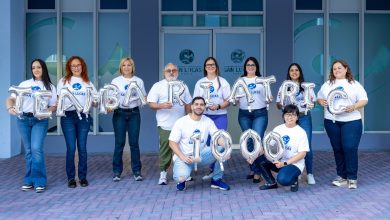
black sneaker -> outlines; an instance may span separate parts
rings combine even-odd
[[[35,192],[37,193],[41,193],[45,191],[45,187],[43,186],[39,186],[35,187]]]
[[[23,186],[22,184],[21,190],[24,191],[28,191],[32,189],[33,189],[33,185],[31,184],[24,184]]]
[[[114,183],[115,182],[119,182],[121,179],[121,178],[119,174],[115,174],[113,178]]]
[[[68,187],[71,188],[76,188],[77,185],[75,179],[71,179],[69,180],[68,181]]]
[[[291,192],[297,192],[299,188],[299,184],[297,180],[293,185],[292,184],[290,188]]]
[[[87,180],[88,179],[81,179],[80,181],[80,185],[83,187],[87,187],[89,184]]]
[[[266,183],[266,184],[263,185],[258,188],[261,190],[275,189],[279,187],[278,186],[277,183],[271,184]]]

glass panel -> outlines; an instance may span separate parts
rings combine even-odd
[[[113,78],[119,76],[118,68],[120,59],[129,55],[129,17],[128,13],[99,13],[99,30],[98,37],[99,41],[98,45],[99,49],[98,60],[98,82],[97,87],[102,88],[106,84],[110,84]],[[112,114],[99,114],[99,132],[113,132],[112,119]],[[121,24],[120,29],[119,27],[111,24]]]
[[[100,9],[127,9],[127,0],[100,0]]]
[[[330,56],[330,63],[337,59],[341,59],[346,61],[350,66],[355,80],[359,80],[359,14],[330,14],[329,42],[330,42],[329,48]]]
[[[232,18],[232,26],[254,26],[259,27],[263,26],[263,16],[257,15],[233,15]]]
[[[197,18],[197,26],[204,26],[213,27],[224,26],[228,26],[228,16],[226,15],[198,15]]]
[[[162,18],[162,26],[193,26],[193,16],[191,15],[163,15]]]
[[[300,64],[303,70],[304,76],[306,81],[315,83],[316,86],[315,90],[317,93],[324,81],[323,44],[324,40],[323,35],[323,18],[322,14],[295,14],[294,41],[294,61]],[[323,107],[317,105],[312,111],[312,119],[313,131],[324,131],[323,122]]]
[[[55,0],[28,0],[28,9],[55,9]]]
[[[388,97],[389,92],[388,88],[390,84],[390,29],[388,28],[390,25],[390,14],[365,14],[365,37],[364,42],[365,46],[364,51],[365,51],[364,58],[365,62],[364,77],[364,86],[368,95],[369,102],[365,109],[365,116],[364,125],[366,131],[390,131],[390,117],[387,117],[390,104]]]
[[[228,0],[211,0],[213,1],[207,0],[197,0],[197,10],[200,11],[228,11]]]
[[[39,58],[45,61],[48,68],[49,73],[51,81],[55,86],[57,83],[57,70],[56,39],[57,37],[56,32],[56,28],[57,22],[56,13],[27,13],[26,16],[26,79],[32,78],[31,67],[30,65],[32,60],[36,58]],[[57,132],[57,117],[53,116],[49,121],[48,132]]]
[[[369,10],[390,10],[390,1],[388,0],[366,0],[366,9]]]
[[[192,11],[193,9],[193,0],[162,0],[162,11]]]
[[[296,0],[296,10],[322,10],[322,0]]]
[[[96,82],[94,80],[94,73],[95,71],[93,65],[93,38],[94,40],[93,31],[93,14],[88,12],[89,13],[63,13],[63,56],[67,59],[72,56],[75,55],[82,57],[85,61],[87,65],[88,73],[90,81],[96,86]],[[65,74],[65,67],[62,72]],[[93,126],[91,122],[91,130]],[[93,120],[92,116],[91,118],[92,122]]]
[[[263,11],[263,0],[232,0],[232,11]]]

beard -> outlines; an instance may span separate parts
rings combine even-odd
[[[203,115],[204,111],[205,110],[197,110],[199,111],[194,110],[192,111],[195,115],[199,116]]]

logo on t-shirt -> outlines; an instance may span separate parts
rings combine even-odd
[[[290,141],[290,137],[287,135],[283,136],[282,138],[285,145]]]
[[[215,88],[212,86],[210,86],[210,93],[214,92]]]
[[[341,86],[337,87],[336,86],[335,90],[339,90],[344,91],[344,88]],[[333,98],[338,99],[343,98],[339,95],[337,95]]]
[[[41,90],[39,86],[32,86],[31,90],[32,88],[32,91],[37,91]]]
[[[250,90],[254,90],[256,88],[256,84],[254,83],[252,83],[248,85],[248,87]]]
[[[74,83],[72,86],[73,89],[76,90],[76,91],[81,89],[82,87],[83,86],[79,83]]]

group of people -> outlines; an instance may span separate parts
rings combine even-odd
[[[227,130],[228,125],[227,110],[229,106],[228,98],[231,92],[230,85],[220,74],[219,66],[215,58],[209,57],[204,60],[204,76],[196,83],[192,98],[188,87],[184,85],[184,91],[181,95],[182,104],[174,98],[171,102],[168,92],[169,82],[178,79],[179,72],[176,64],[168,63],[163,70],[164,79],[154,84],[147,94],[141,78],[135,76],[135,62],[129,57],[121,59],[118,70],[120,75],[110,82],[119,88],[120,100],[119,108],[114,110],[112,119],[115,138],[115,146],[113,158],[113,181],[120,181],[123,170],[122,156],[127,134],[131,153],[131,168],[135,181],[142,181],[139,139],[141,118],[139,108],[142,104],[139,99],[132,99],[128,105],[123,105],[127,87],[131,81],[136,81],[151,109],[156,110],[156,117],[159,136],[159,164],[160,170],[159,185],[168,185],[167,172],[173,162],[173,177],[176,182],[176,188],[181,191],[186,189],[186,182],[192,180],[191,173],[195,163],[200,166],[208,166],[210,173],[202,178],[206,180],[211,179],[210,187],[228,191],[230,187],[223,179],[223,172],[219,163],[216,163],[210,148],[210,136],[219,129]],[[317,101],[325,110],[324,124],[332,146],[336,163],[337,176],[331,183],[336,186],[348,185],[350,189],[357,189],[358,148],[362,131],[362,122],[359,110],[367,104],[368,100],[365,90],[353,77],[349,65],[341,60],[336,60],[332,65],[329,76],[329,80],[324,83],[316,96],[313,91],[310,95],[313,102]],[[278,108],[282,110],[284,123],[272,129],[282,137],[285,147],[283,156],[280,160],[271,162],[263,154],[250,164],[247,179],[252,179],[254,183],[260,183],[262,177],[266,183],[260,186],[260,190],[277,188],[278,184],[291,187],[292,192],[299,190],[298,178],[306,167],[308,184],[315,184],[313,172],[313,155],[311,143],[312,131],[312,123],[310,111],[306,113],[302,106],[280,102],[280,88],[276,100]],[[43,145],[48,126],[48,119],[35,117],[33,113],[33,95],[24,95],[23,100],[23,114],[16,119],[25,150],[26,170],[22,187],[23,192],[33,189],[38,193],[44,191],[47,183]],[[57,97],[62,88],[68,88],[83,107],[86,100],[86,90],[89,86],[96,92],[95,88],[88,78],[87,66],[82,57],[72,56],[66,62],[66,76],[60,79],[56,88],[51,82],[45,62],[39,59],[33,60],[31,64],[32,78],[21,83],[19,87],[31,87],[33,91],[40,90],[52,91],[52,97],[47,99],[50,112],[56,111]],[[77,187],[74,156],[77,146],[78,154],[78,174],[79,186],[88,187],[87,172],[87,139],[91,121],[88,114],[79,114],[73,106],[65,110],[65,117],[61,117],[61,126],[67,147],[66,158],[66,170],[69,188]],[[251,129],[257,132],[263,140],[268,123],[268,113],[264,85],[256,83],[256,77],[261,77],[259,64],[256,58],[250,56],[244,63],[242,77],[254,99],[249,110],[246,97],[239,98],[239,106],[238,121],[242,131]],[[348,94],[347,100],[341,99],[336,101],[346,102],[344,112],[335,116],[328,111],[327,95],[334,89],[340,89]],[[296,82],[301,87],[296,96],[298,103],[303,101],[303,89],[301,85],[304,81],[303,71],[298,63],[292,63],[288,69],[286,79]],[[13,115],[17,115],[15,108],[15,95],[11,93],[6,102],[7,111]],[[197,134],[199,138],[201,161],[196,161],[193,150],[194,141],[193,136]],[[253,139],[248,139],[248,150],[252,151],[254,146]],[[205,97],[204,83],[209,83],[209,96]],[[225,144],[222,139],[217,141],[222,151]],[[276,181],[271,171],[278,172]],[[207,104],[205,98],[209,99]]]

